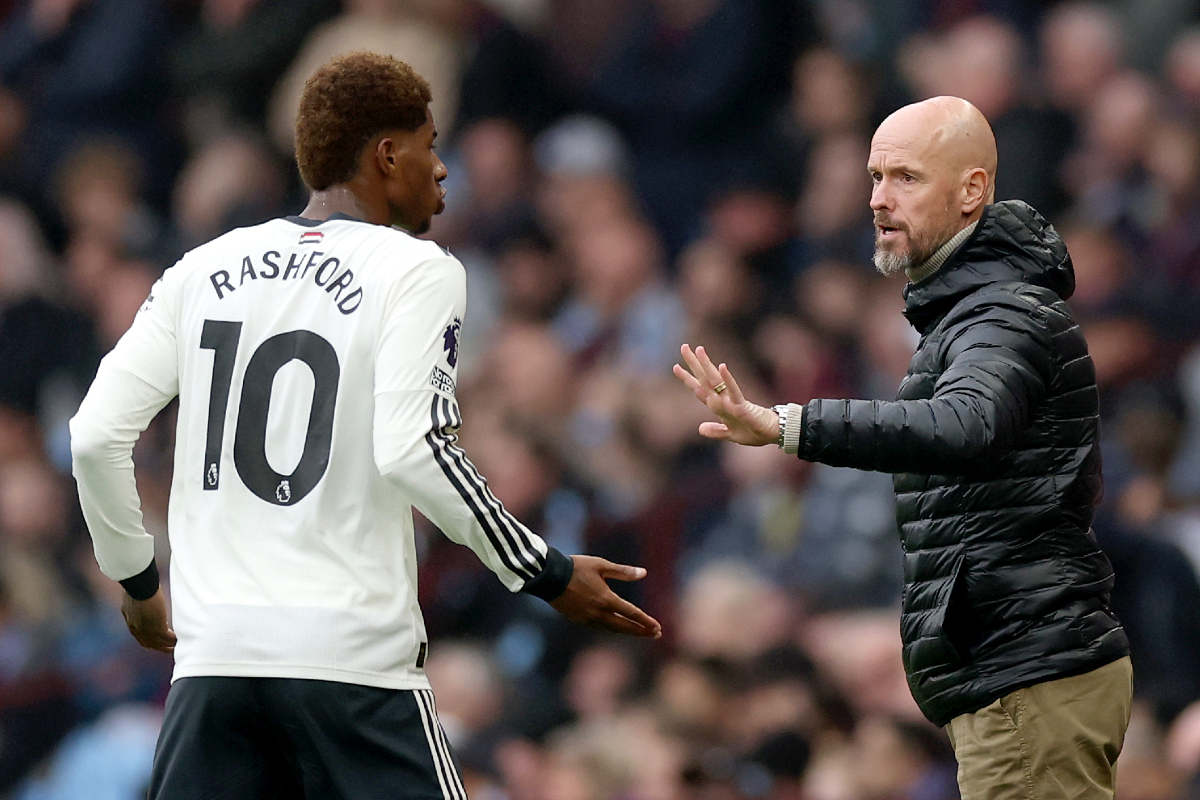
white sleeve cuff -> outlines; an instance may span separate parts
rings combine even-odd
[[[781,445],[784,452],[793,455],[798,455],[803,424],[804,406],[790,402],[787,406],[786,424],[783,431],[783,439]]]

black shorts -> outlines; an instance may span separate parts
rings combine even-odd
[[[156,750],[148,798],[154,800],[380,800],[467,800],[429,690],[394,690],[327,681],[277,678],[194,677],[179,679],[172,685]]]

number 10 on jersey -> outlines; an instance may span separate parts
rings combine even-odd
[[[340,367],[336,352],[330,342],[308,330],[295,330],[272,336],[258,346],[247,363],[242,381],[233,446],[234,465],[241,480],[252,493],[267,502],[283,506],[293,505],[312,491],[326,471],[331,450],[334,415]],[[271,398],[277,372],[291,360],[300,360],[311,370],[314,380],[311,405],[302,454],[293,471],[285,475],[274,470],[268,462],[266,452],[266,432]],[[205,491],[219,489],[225,423],[242,322],[205,320],[199,348],[214,350],[202,484]]]

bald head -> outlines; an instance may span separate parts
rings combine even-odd
[[[871,202],[876,224],[876,264],[883,272],[894,272],[921,264],[956,233],[980,218],[986,205],[994,200],[994,184],[997,161],[995,138],[986,119],[971,103],[956,97],[936,97],[898,109],[880,124],[873,137],[868,165],[874,185]]]
[[[996,141],[989,124],[981,112],[968,101],[955,97],[943,96],[932,98],[905,106],[892,113],[877,129],[873,142],[881,138],[908,142],[928,160],[940,163],[944,168],[954,171],[985,170],[990,188],[994,183],[997,161]]]

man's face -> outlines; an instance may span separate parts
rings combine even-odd
[[[427,112],[426,122],[415,131],[398,133],[395,137],[395,169],[387,183],[387,193],[393,224],[415,234],[421,234],[429,230],[432,217],[445,209],[445,191],[440,184],[447,177],[447,170],[433,147],[437,133],[431,113]]]
[[[911,126],[884,122],[872,140],[868,166],[873,185],[870,205],[874,215],[875,235],[875,265],[882,274],[889,275],[921,264],[954,234],[961,215],[955,205],[958,186],[949,164],[939,154],[938,135],[914,136]]]

